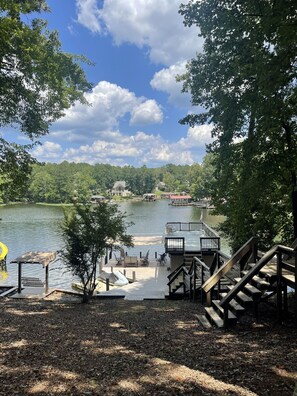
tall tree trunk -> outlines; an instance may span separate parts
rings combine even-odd
[[[291,174],[291,197],[292,201],[291,206],[292,206],[293,228],[293,233],[294,241],[297,237],[297,178],[295,168],[294,154],[292,136],[292,131],[290,125],[287,123],[283,123],[283,127],[285,131],[286,141],[288,150],[289,166],[290,164]]]
[[[296,172],[292,172],[292,177],[291,175],[292,181],[292,207],[293,223],[294,241],[297,237],[297,191],[296,176]]]

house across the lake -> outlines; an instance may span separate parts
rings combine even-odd
[[[111,191],[111,194],[114,195],[126,197],[132,195],[131,191],[128,190],[125,181],[116,181]]]

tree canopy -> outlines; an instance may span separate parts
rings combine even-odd
[[[126,233],[126,228],[133,223],[126,223],[126,214],[119,211],[117,206],[103,203],[95,206],[76,204],[72,208],[68,208],[65,212],[64,222],[62,228],[62,232],[65,245],[62,251],[62,256],[67,267],[71,270],[72,274],[80,279],[83,287],[83,302],[88,302],[89,297],[93,295],[96,285],[96,279],[99,261],[103,256],[107,254],[107,250],[119,248],[121,245],[128,246],[133,246],[132,237]]]
[[[258,235],[263,245],[268,246],[276,237],[288,242],[297,237],[296,135],[297,91],[296,85],[297,23],[296,2],[292,0],[281,1],[259,0],[218,1],[212,0],[191,1],[185,5],[181,5],[180,12],[184,17],[184,23],[188,26],[195,25],[199,26],[204,42],[204,51],[187,63],[187,72],[179,78],[184,81],[184,90],[191,92],[193,105],[204,106],[205,112],[201,114],[189,114],[180,122],[192,125],[207,123],[212,124],[214,141],[207,149],[215,154],[215,182],[212,193],[214,202],[218,212],[227,216],[223,229],[230,238],[234,249],[253,235]]]
[[[32,142],[48,133],[49,127],[53,122],[63,116],[65,110],[77,101],[85,103],[84,92],[92,87],[87,81],[83,70],[80,65],[81,62],[88,62],[84,57],[72,55],[61,50],[61,45],[57,31],[48,31],[46,20],[35,17],[37,13],[49,11],[46,2],[42,0],[34,0],[26,1],[18,0],[12,1],[0,0],[0,33],[1,37],[0,50],[0,128],[9,126],[15,128],[30,138]],[[0,151],[1,157],[0,170],[6,181],[6,185],[19,184],[20,179],[13,178],[13,172],[7,173],[7,169],[13,167],[18,175],[27,175],[30,163],[34,162],[27,152],[28,146],[23,146],[12,144],[0,137]]]

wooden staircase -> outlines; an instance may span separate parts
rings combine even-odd
[[[236,295],[228,304],[228,320],[227,328],[235,325],[240,317],[247,311],[253,309],[256,314],[258,304],[270,294],[274,294],[276,289],[275,282],[273,281],[273,277],[270,278],[271,282],[267,281],[265,275],[265,270],[258,275],[253,277],[250,282],[245,285],[242,291],[239,291]],[[215,325],[218,327],[224,327],[224,308],[219,304],[228,294],[228,292],[219,293],[218,299],[211,299],[211,307],[205,307],[205,315],[210,324]],[[234,278],[235,283],[241,282],[242,277]],[[231,291],[236,285],[228,285],[227,288]],[[247,269],[243,274],[243,276],[248,273]],[[200,316],[197,317],[201,320]],[[205,322],[204,318],[202,322]]]
[[[277,308],[277,317],[281,324],[283,317],[283,313],[287,308],[286,304],[287,296],[287,286],[295,290],[295,320],[297,324],[296,269],[297,254],[295,250],[284,246],[278,245],[271,249],[261,257],[257,257],[255,247],[256,240],[252,238],[229,260],[210,277],[202,286],[202,290],[206,295],[205,315],[197,315],[199,321],[205,328],[214,325],[220,328],[227,328],[235,325],[240,317],[248,310],[253,309],[256,318],[258,314],[258,307],[259,303],[265,301],[276,294]],[[224,292],[220,292],[217,286],[221,280],[236,265],[240,267],[240,276],[233,278],[233,284],[227,285],[228,290]],[[250,258],[253,258],[254,263],[249,263]]]
[[[201,294],[201,287],[205,280],[209,278],[214,273],[218,266],[218,257],[214,254],[210,254],[204,255],[200,252],[186,252],[183,257],[183,264],[180,266],[168,276],[169,282],[168,281],[169,292],[168,299],[175,299],[192,298],[199,293]],[[230,284],[230,281],[221,280],[221,289],[224,284]]]
[[[168,281],[169,293],[166,297],[169,299],[180,299],[189,298],[191,293],[193,289],[197,290],[201,288],[202,282],[198,276],[194,277],[194,270],[193,261],[197,256],[201,257],[200,253],[192,252],[188,252],[184,254],[183,260],[183,264],[180,266],[168,276]]]

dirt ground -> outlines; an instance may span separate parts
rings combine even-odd
[[[202,309],[198,304],[187,301],[127,301],[121,300],[93,301],[89,304],[82,304],[77,301],[14,301],[10,299],[2,299],[0,305],[0,396],[10,396],[105,395],[109,396],[120,395],[263,395],[297,396],[297,328],[276,325],[273,320],[255,322],[249,319],[232,330],[204,329],[198,323],[195,316]]]

